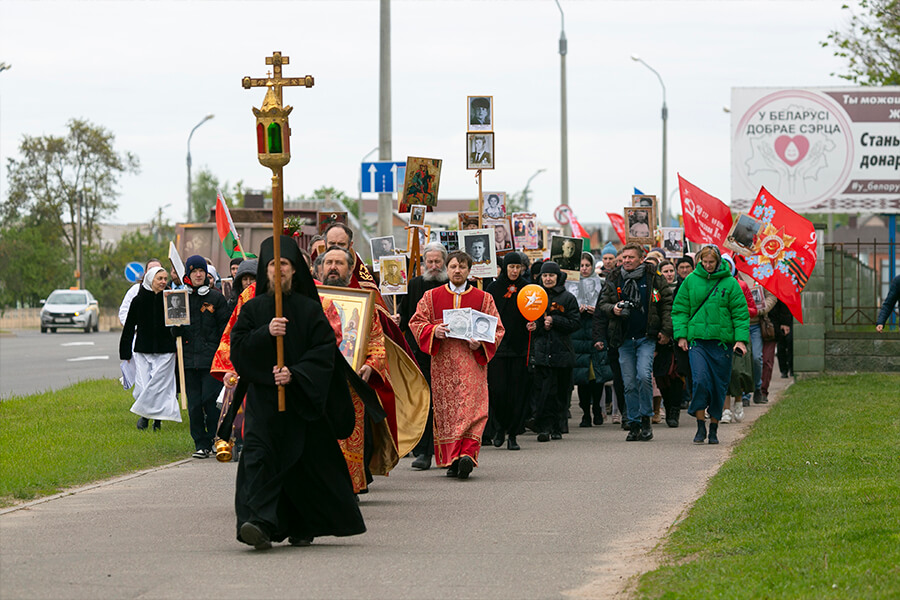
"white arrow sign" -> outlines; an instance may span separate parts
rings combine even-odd
[[[376,165],[372,164],[368,170],[368,172],[370,175],[370,185],[369,189],[376,190],[375,181],[375,174],[377,171]]]

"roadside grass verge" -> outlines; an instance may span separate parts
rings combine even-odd
[[[859,374],[811,378],[792,385],[783,398],[755,423],[749,435],[735,447],[733,455],[710,481],[707,491],[661,545],[661,567],[640,577],[633,595],[639,598],[728,598],[868,598],[900,598],[900,375]]]
[[[18,502],[57,493],[64,489],[187,458],[193,450],[186,411],[182,411],[183,423],[163,422],[161,432],[141,431],[136,428],[137,416],[129,411],[133,399],[130,391],[124,391],[118,381],[113,379],[101,379],[81,382],[59,390],[26,396],[14,396],[0,402],[0,507],[7,507]]]

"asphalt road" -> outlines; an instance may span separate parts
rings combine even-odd
[[[24,395],[58,389],[78,381],[95,378],[120,376],[118,353],[119,332],[99,332],[86,334],[79,330],[59,330],[54,334],[42,334],[37,330],[14,330],[14,336],[0,336],[0,398],[7,398],[13,395]]]
[[[379,476],[360,504],[369,531],[351,538],[320,538],[309,549],[280,545],[262,553],[236,542],[233,499],[236,464],[192,459],[0,513],[0,598],[30,598],[313,598],[408,599],[431,598],[486,599],[607,598],[619,593],[629,576],[653,567],[647,553],[701,493],[710,477],[729,454],[730,448],[768,406],[750,406],[745,423],[721,426],[719,446],[691,444],[695,429],[683,412],[684,427],[654,426],[654,441],[625,443],[625,432],[617,425],[578,429],[578,408],[565,440],[539,444],[533,435],[520,436],[521,452],[483,447],[479,466],[468,481],[448,480],[441,469],[413,472],[406,457],[387,479]],[[770,392],[773,400],[788,382],[775,378]]]

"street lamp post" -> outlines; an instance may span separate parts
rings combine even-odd
[[[529,198],[530,184],[533,179],[538,175],[547,170],[542,168],[537,171],[529,178],[523,191],[523,197],[525,212],[529,212]]]
[[[193,222],[192,207],[192,193],[191,170],[192,163],[190,149],[191,138],[196,130],[207,121],[213,118],[213,113],[206,116],[192,129],[187,142],[187,183],[188,201],[187,222]]]
[[[668,226],[667,185],[667,120],[668,112],[666,102],[666,89],[663,80],[658,72],[637,55],[631,55],[632,60],[639,62],[653,72],[657,77],[661,85],[662,89],[663,98],[661,114],[662,120],[662,168],[661,209],[661,214],[663,222],[663,226]]]
[[[561,204],[568,205],[568,164],[567,141],[567,107],[566,84],[566,65],[567,43],[564,30],[564,14],[560,4],[559,0],[555,0],[561,15],[561,32],[559,42],[559,51],[561,63],[561,78],[560,82],[561,88]]]

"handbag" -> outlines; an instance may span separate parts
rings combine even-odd
[[[774,341],[776,338],[775,328],[773,323],[767,315],[762,315],[759,320],[761,335],[763,341]]]

